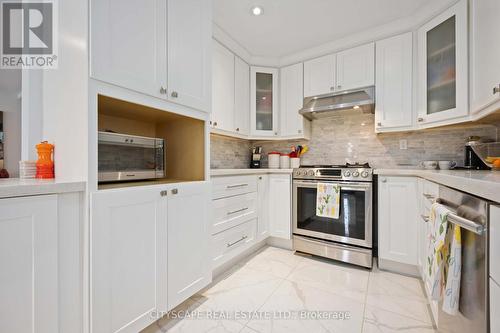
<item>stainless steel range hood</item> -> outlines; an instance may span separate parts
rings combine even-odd
[[[298,112],[306,118],[312,120],[330,116],[339,110],[358,109],[366,113],[374,113],[375,103],[375,87],[373,86],[363,88],[311,97],[304,98],[303,108]]]

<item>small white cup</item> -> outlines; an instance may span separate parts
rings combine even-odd
[[[454,161],[440,161],[438,162],[439,166],[439,169],[444,170],[449,170],[454,168],[458,164]]]

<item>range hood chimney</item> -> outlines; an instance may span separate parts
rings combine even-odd
[[[339,92],[328,94],[304,98],[303,108],[298,112],[306,118],[312,120],[330,116],[337,111],[351,109],[359,109],[366,113],[374,113],[375,105],[375,87],[373,86],[363,88]]]

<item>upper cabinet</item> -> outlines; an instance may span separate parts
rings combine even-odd
[[[139,7],[136,1],[128,0],[91,0],[90,42],[91,46],[90,63],[90,74],[92,78],[203,111],[209,111],[210,91],[210,51],[211,29],[211,2],[199,0],[144,0]]]
[[[304,62],[304,97],[316,96],[329,93],[335,91],[336,81],[336,54],[331,54]]]
[[[161,88],[165,88],[167,84],[167,66],[166,57],[167,29],[166,25],[167,7],[166,1],[156,0],[148,0],[142,1],[140,7],[135,0],[91,0],[91,7],[90,38],[91,48],[90,59],[91,63],[90,74],[93,78],[157,97],[163,97]]]
[[[374,43],[368,44],[353,48],[337,53],[337,81],[336,90],[338,91],[349,90],[369,86],[373,86],[375,83],[375,47]]]
[[[332,54],[304,62],[304,97],[316,96],[333,92],[348,90],[375,85],[375,50],[374,43],[371,43],[343,51],[336,54]]]
[[[413,123],[412,100],[412,85],[413,43],[412,32],[400,35],[379,41],[376,46],[376,94],[375,127],[377,132],[382,132],[411,129]]]
[[[471,0],[471,7],[472,12],[471,19],[471,81],[471,112],[474,114],[486,114],[496,110],[500,109],[500,46],[498,34],[498,19],[500,16],[500,1],[496,0]]]
[[[214,39],[213,44],[212,69],[212,106],[211,123],[213,128],[222,130],[231,131],[234,129],[234,115],[235,93],[235,55],[216,41]]]
[[[467,0],[462,0],[421,27],[418,31],[418,123],[424,127],[429,123],[438,123],[445,124],[452,119],[468,117],[468,35]]]
[[[251,101],[250,108],[251,130],[251,134],[255,136],[263,136],[267,137],[274,136],[278,136],[278,95],[278,70],[275,68],[255,67],[251,67],[251,79],[250,87],[251,91],[250,96]]]
[[[234,108],[234,129],[238,134],[245,135],[249,135],[250,106],[250,66],[239,57],[235,57],[235,76],[234,97],[235,101]]]
[[[200,0],[168,0],[168,29],[168,79],[167,90],[168,98],[174,102],[200,110],[210,110],[210,72],[211,64],[210,60],[211,54],[211,20],[208,14],[212,10],[210,1]]]
[[[295,137],[299,136],[308,138],[310,135],[310,122],[298,113],[303,105],[303,64],[301,63],[285,67],[280,69],[280,135],[283,137]]]

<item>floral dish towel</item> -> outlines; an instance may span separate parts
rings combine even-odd
[[[340,214],[340,186],[336,184],[326,183],[317,183],[317,194],[316,215],[320,217],[332,218],[333,219],[338,219]]]

